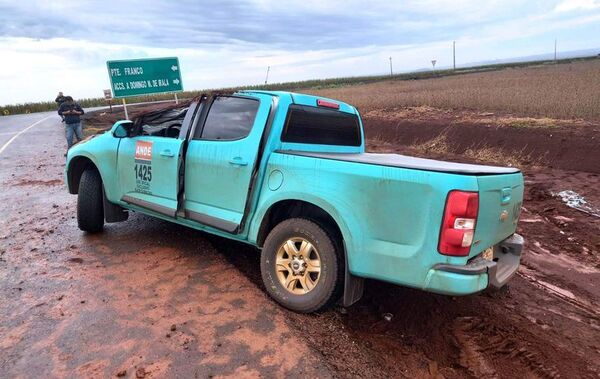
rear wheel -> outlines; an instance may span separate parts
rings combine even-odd
[[[336,301],[342,284],[343,271],[340,267],[343,263],[332,239],[318,224],[305,219],[295,218],[286,220],[277,225],[267,236],[261,255],[261,272],[263,281],[268,292],[275,300],[285,307],[295,311],[307,313],[316,311],[330,305]]]
[[[87,232],[94,233],[102,231],[104,223],[103,198],[102,187],[102,181],[99,172],[94,169],[88,169],[83,172],[80,181],[78,194],[77,215],[78,225],[80,229]]]

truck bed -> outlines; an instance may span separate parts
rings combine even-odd
[[[503,167],[480,165],[457,163],[420,158],[413,157],[397,154],[357,153],[336,153],[312,152],[289,150],[279,150],[278,153],[295,155],[359,163],[411,169],[468,175],[493,175],[519,173],[519,169],[508,167]]]

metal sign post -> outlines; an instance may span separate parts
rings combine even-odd
[[[105,89],[103,90],[105,101],[106,99],[109,105],[110,113],[112,113],[112,101],[111,103],[112,97],[112,93],[110,89]]]
[[[129,120],[127,108],[126,106],[126,102],[125,98],[122,98],[122,102],[125,115],[125,119],[128,120]]]

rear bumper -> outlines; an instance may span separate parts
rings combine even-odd
[[[481,291],[488,287],[499,288],[505,285],[518,270],[524,242],[523,236],[514,234],[493,247],[493,260],[487,260],[480,256],[461,266],[457,265],[439,264],[429,270],[424,290],[451,295],[465,295]]]

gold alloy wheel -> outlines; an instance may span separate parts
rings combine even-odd
[[[289,239],[282,244],[278,250],[276,256],[276,270],[277,276],[282,286],[286,288],[289,292],[298,295],[304,295],[311,291],[319,281],[321,269],[321,260],[318,251],[310,242],[303,238],[299,237],[295,237]]]

